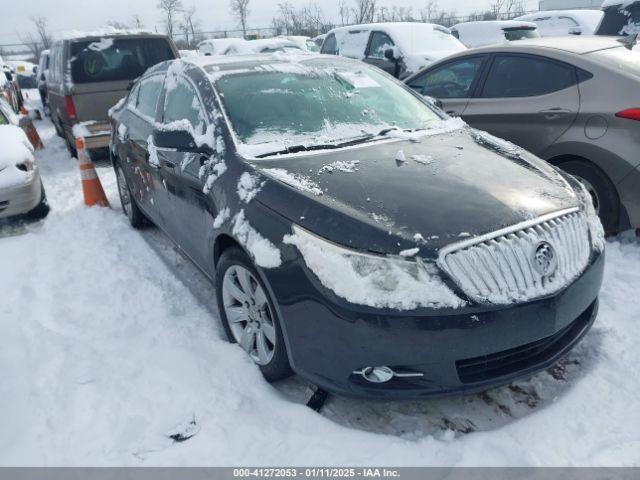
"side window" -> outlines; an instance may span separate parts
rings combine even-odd
[[[323,54],[339,55],[335,34],[330,34],[323,43],[321,51],[322,55]]]
[[[485,57],[480,56],[449,63],[424,75],[421,93],[432,97],[441,99],[464,98],[469,96],[471,87],[480,70]]]
[[[562,90],[576,84],[577,80],[575,71],[573,67],[539,57],[529,56],[496,56],[483,89],[482,96],[486,98],[527,97],[543,95]]]
[[[371,39],[368,51],[366,57],[380,59],[385,59],[384,53],[388,48],[393,48],[395,44],[392,40],[386,33],[382,32],[374,31],[371,35]]]
[[[155,120],[158,101],[162,90],[163,83],[161,75],[155,75],[140,82],[137,95],[136,110],[141,114]]]
[[[186,79],[182,78],[178,80],[177,85],[166,93],[164,108],[164,116],[163,120],[164,124],[187,119],[197,134],[201,134],[205,132],[206,126],[202,105],[193,86]]]

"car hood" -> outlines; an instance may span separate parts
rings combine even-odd
[[[258,199],[291,221],[323,237],[340,244],[363,250],[391,254],[419,245],[435,252],[444,245],[470,237],[487,233],[550,213],[580,205],[575,192],[555,169],[532,155],[506,143],[465,127],[455,132],[424,137],[418,140],[385,141],[352,148],[253,161],[253,165],[268,178]]]

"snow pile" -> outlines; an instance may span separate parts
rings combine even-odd
[[[427,265],[420,260],[410,261],[389,257],[359,254],[331,244],[301,230],[293,234],[285,236],[283,242],[297,247],[309,269],[315,274],[323,285],[337,295],[352,303],[380,308],[389,308],[399,310],[411,310],[423,307],[443,308],[447,307],[458,308],[466,303],[456,296],[442,281],[435,267]],[[415,254],[413,249],[405,254]]]
[[[302,191],[310,193],[317,196],[322,195],[323,193],[322,189],[314,182],[303,175],[290,173],[284,169],[278,168],[273,168],[269,169],[263,169],[262,172],[271,177],[295,188]]]
[[[236,238],[247,250],[251,255],[258,266],[265,268],[276,268],[282,264],[280,250],[271,242],[254,229],[245,218],[244,210],[242,210],[234,216],[232,233]]]
[[[537,28],[535,23],[525,21],[505,20],[496,20],[494,21],[476,21],[460,23],[450,28],[458,32],[460,41],[469,48],[476,48],[488,45],[504,43],[508,43],[505,33],[505,29],[525,29],[534,30]]]
[[[602,252],[605,247],[605,234],[603,226],[599,217],[595,210],[592,198],[584,185],[580,182],[576,182],[579,186],[579,190],[578,194],[581,199],[585,212],[590,234],[590,239],[592,247],[595,251]]]
[[[332,173],[336,171],[340,172],[349,173],[353,173],[358,171],[359,160],[355,160],[353,161],[336,161],[329,164],[325,165],[319,169],[318,174],[328,173]]]
[[[491,149],[499,152],[508,157],[515,159],[520,159],[524,151],[523,149],[508,141],[497,137],[488,133],[488,132],[475,129],[470,129],[470,133],[476,142]]]
[[[411,156],[412,160],[413,160],[418,163],[424,165],[430,165],[433,161],[433,157],[429,155],[419,154],[415,154]]]
[[[255,197],[259,192],[263,185],[260,179],[257,175],[252,175],[248,172],[244,172],[240,177],[237,187],[237,192],[240,200],[246,203],[250,203]]]
[[[26,135],[22,129],[13,125],[0,125],[0,144],[1,148],[0,157],[0,188],[7,188],[23,184],[31,179],[33,175],[32,167],[35,161],[33,155],[33,148]]]
[[[227,207],[226,207],[219,211],[219,212],[215,219],[214,218],[213,227],[215,229],[219,229],[230,217],[231,213],[229,208]]]

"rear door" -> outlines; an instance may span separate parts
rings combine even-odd
[[[394,76],[398,77],[398,62],[390,60],[385,57],[385,51],[394,48],[395,44],[389,35],[381,31],[372,31],[370,35],[365,54],[364,61],[381,69]]]
[[[487,131],[494,135],[508,140],[535,154],[539,155],[559,138],[574,122],[579,111],[580,104],[577,71],[573,66],[551,59],[535,55],[513,54],[495,54],[482,84],[466,106],[463,117],[471,126]]]
[[[469,101],[470,95],[481,77],[482,70],[487,61],[487,55],[477,55],[452,61],[427,70],[421,74],[414,77],[408,82],[408,86],[423,95],[432,97],[442,101],[445,111],[452,116],[462,116]]]
[[[172,235],[181,248],[199,265],[205,269],[211,261],[213,222],[217,212],[211,197],[204,193],[205,184],[200,175],[201,166],[209,157],[203,154],[158,149],[158,154],[169,195],[173,206],[175,227]],[[204,110],[202,98],[191,79],[180,74],[172,83],[175,87],[167,91],[164,102],[163,123],[168,124],[178,121],[187,120],[196,134],[201,135],[205,133],[207,126],[206,114]]]
[[[164,184],[159,163],[152,140],[154,125],[158,117],[157,107],[162,93],[164,78],[164,74],[157,74],[140,80],[137,97],[134,108],[129,107],[132,113],[127,129],[128,157],[131,163],[132,175],[134,182],[135,194],[140,206],[155,224],[167,231],[168,222],[172,220],[172,213],[166,188]]]

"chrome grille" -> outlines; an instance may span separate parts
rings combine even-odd
[[[441,269],[445,271],[470,298],[483,303],[504,304],[528,301],[558,292],[583,272],[587,265],[590,257],[590,245],[588,223],[584,214],[576,208],[552,214],[483,236],[460,242],[445,247],[440,253],[438,262]],[[548,275],[542,275],[534,265],[536,249],[545,241],[552,247],[555,254],[556,269]]]

